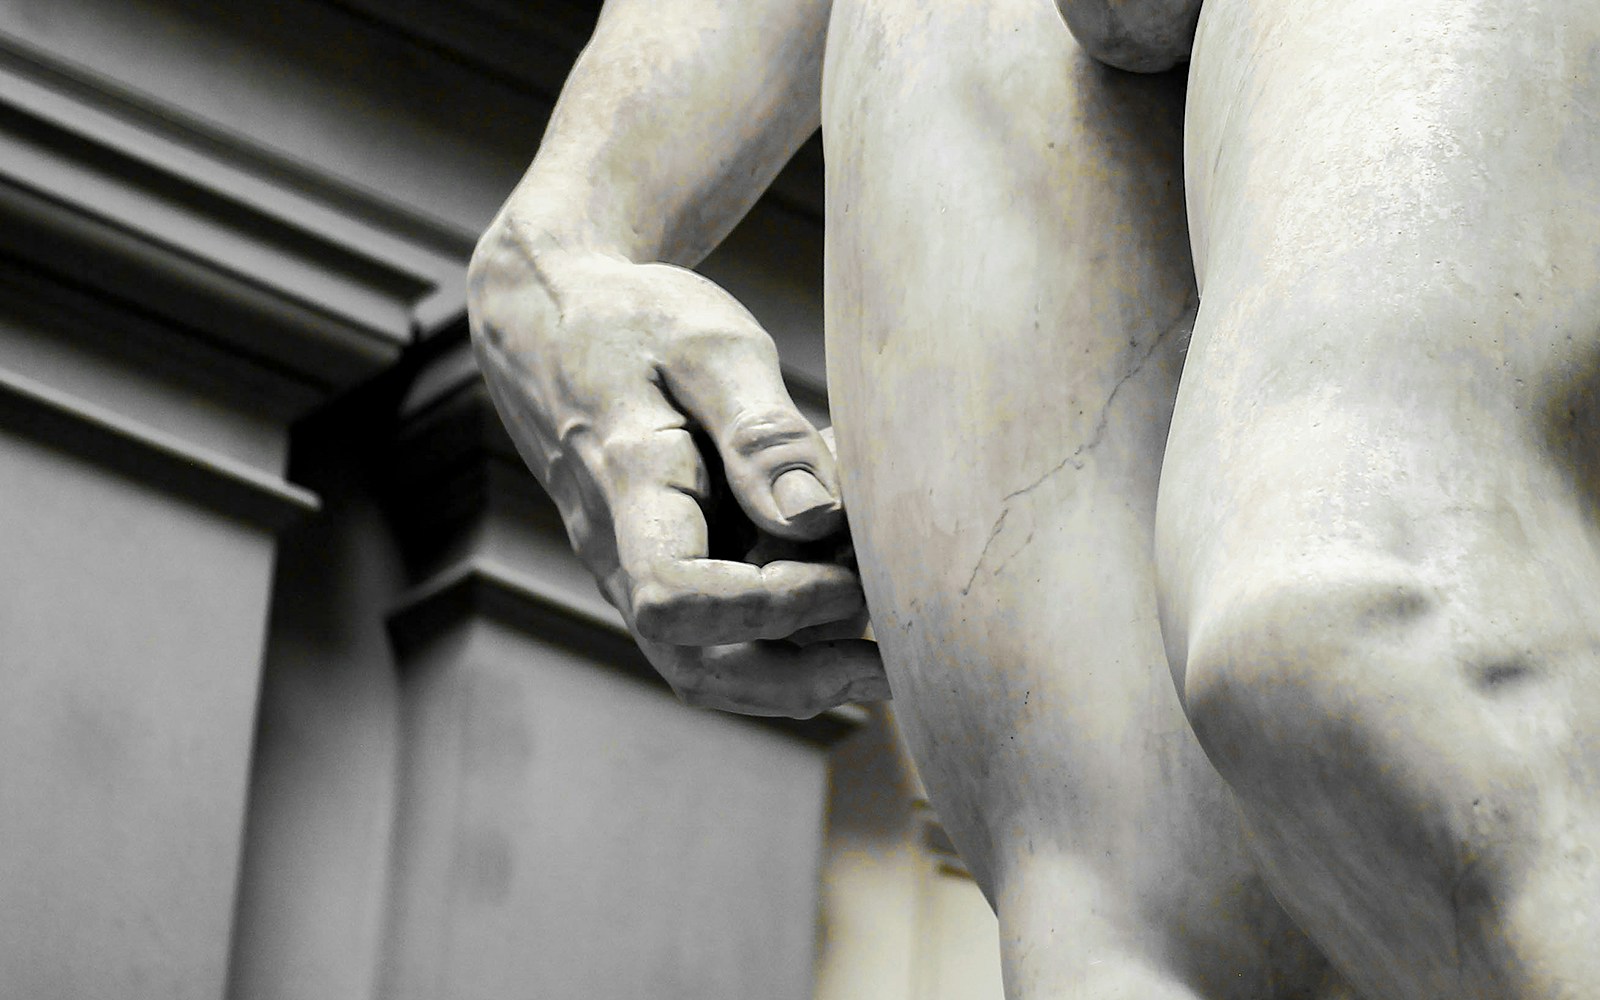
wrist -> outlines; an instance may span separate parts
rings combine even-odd
[[[551,254],[597,254],[642,263],[657,259],[660,237],[639,224],[627,184],[596,177],[576,176],[569,170],[542,169],[537,161],[509,198],[492,228],[500,229],[502,237],[535,260]]]
[[[539,287],[553,294],[570,282],[574,266],[600,259],[614,263],[633,263],[618,248],[618,244],[593,227],[572,222],[559,216],[529,213],[509,204],[480,237],[469,265],[469,286],[485,290],[497,287],[523,288]]]

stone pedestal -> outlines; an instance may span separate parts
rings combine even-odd
[[[217,998],[226,969],[264,617],[272,570],[273,537],[264,527],[202,506],[8,430],[0,437],[0,555],[13,578],[0,611],[0,671],[7,692],[0,708],[0,883],[10,915],[0,945],[0,979],[9,995],[33,997]]]
[[[299,393],[251,375],[248,367],[157,322],[133,316],[118,303],[16,261],[0,260],[0,537],[8,580],[0,606],[0,668],[7,694],[0,704],[0,885],[10,915],[0,938],[0,978],[10,996],[216,999],[226,975],[260,660],[277,530],[316,509],[316,497],[280,478],[286,407]]]

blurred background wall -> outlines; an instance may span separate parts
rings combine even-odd
[[[555,511],[516,459],[488,405],[465,343],[462,271],[475,239],[531,157],[562,78],[593,24],[599,0],[0,0],[0,554],[8,576],[0,609],[0,860],[0,996],[34,1000],[480,998],[929,1000],[999,997],[994,920],[926,807],[883,707],[840,710],[806,723],[752,721],[682,707],[649,671],[567,548]],[[745,302],[777,338],[796,399],[826,422],[820,322],[821,149],[813,140],[704,270]]]

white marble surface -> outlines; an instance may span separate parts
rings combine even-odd
[[[772,657],[803,661],[792,647],[748,646],[735,657],[698,648],[777,638],[857,612],[847,581],[825,560],[742,567],[709,547],[721,514],[685,426],[702,428],[723,457],[742,510],[769,534],[794,539],[833,529],[844,501],[887,675],[929,794],[998,915],[1010,997],[1349,997],[1340,973],[1372,999],[1580,997],[1592,990],[1600,860],[1600,765],[1592,747],[1600,618],[1595,325],[1600,289],[1592,236],[1600,217],[1598,15],[1578,1],[1360,4],[1211,0],[1188,52],[1197,4],[1067,2],[920,3],[908,0],[758,5],[679,0],[661,9],[615,0],[569,84],[540,156],[480,246],[474,272],[474,329],[495,397],[533,468],[558,496],[573,539],[657,664],[686,698],[746,711],[806,712],[875,684],[866,647],[780,674]],[[773,348],[732,298],[684,273],[717,242],[816,118],[818,63],[828,174],[826,282],[829,384],[839,447],[837,468],[777,390]],[[1124,75],[1091,59],[1156,70],[1189,55],[1188,74]]]

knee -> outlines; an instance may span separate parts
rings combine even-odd
[[[1074,37],[1082,48],[1098,61],[1120,69],[1144,73],[1164,71],[1188,60],[1200,8],[1200,0],[1057,0],[1057,5]]]
[[[1576,776],[1594,767],[1567,735],[1590,728],[1571,715],[1560,666],[1563,645],[1550,635],[1486,637],[1479,625],[1491,614],[1399,567],[1362,569],[1271,569],[1272,584],[1238,590],[1197,607],[1190,621],[1183,694],[1186,712],[1203,748],[1236,794],[1274,888],[1323,943],[1374,967],[1396,954],[1395,940],[1418,964],[1372,973],[1415,985],[1440,972],[1467,968],[1480,978],[1542,960],[1548,926],[1538,914],[1560,910],[1563,887],[1600,885],[1600,866],[1582,843],[1594,843],[1589,789]],[[1396,920],[1394,940],[1372,933],[1376,920]],[[1495,996],[1554,996],[1548,989],[1507,989]],[[1430,955],[1450,959],[1436,968]]]
[[[1404,565],[1374,559],[1273,564],[1267,571],[1236,570],[1233,578],[1258,581],[1202,603],[1190,620],[1180,696],[1192,728],[1211,761],[1241,796],[1281,802],[1386,788],[1393,808],[1449,809],[1487,789],[1495,799],[1563,751],[1560,736],[1574,721],[1562,695],[1561,642],[1534,630],[1512,634],[1486,628],[1494,609],[1473,606]],[[1526,718],[1546,718],[1549,727],[1528,727]]]
[[[1298,755],[1317,766],[1336,765],[1329,753],[1383,755],[1382,741],[1400,707],[1424,696],[1425,672],[1436,671],[1449,654],[1438,643],[1450,630],[1439,627],[1443,611],[1432,587],[1401,569],[1331,567],[1320,570],[1299,566],[1289,574],[1274,572],[1255,575],[1259,583],[1210,600],[1191,620],[1180,695],[1192,727],[1212,762],[1235,784],[1285,768]],[[1402,661],[1428,662],[1417,670]]]

